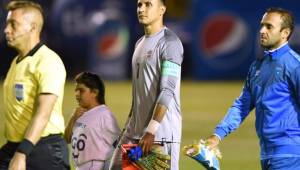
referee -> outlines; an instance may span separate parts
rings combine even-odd
[[[12,62],[4,82],[4,93],[5,135],[7,142],[0,150],[0,170],[8,169],[11,170],[59,170],[70,169],[69,164],[67,146],[61,135],[64,131],[64,119],[62,115],[62,104],[66,74],[65,68],[63,62],[56,53],[40,42],[40,35],[43,24],[43,18],[42,9],[40,5],[34,2],[28,1],[10,1],[7,6],[8,13],[6,22],[7,23],[4,31],[8,45],[16,50],[18,54]]]

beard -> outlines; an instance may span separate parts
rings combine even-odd
[[[268,50],[275,48],[274,47],[274,45],[267,44],[263,44],[261,43],[260,45],[263,49]]]
[[[282,44],[280,41],[271,42],[269,41],[264,41],[264,43],[261,39],[260,44],[260,45],[263,49],[268,50],[276,49],[278,47]]]

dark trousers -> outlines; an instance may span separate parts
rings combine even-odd
[[[26,170],[69,170],[70,168],[68,156],[67,144],[61,136],[62,135],[49,135],[49,136],[41,138],[34,148],[30,155],[26,159]],[[14,154],[19,144],[20,143],[8,142],[0,149],[0,170],[7,170],[10,161],[14,155]]]

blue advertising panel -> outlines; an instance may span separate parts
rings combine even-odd
[[[127,67],[129,39],[129,30],[126,24],[119,20],[110,20],[97,29],[94,34],[90,38],[88,44],[89,44],[88,51],[88,68],[92,71],[100,74],[104,79],[115,80],[125,79],[127,76],[127,71],[128,67]]]
[[[298,12],[300,4],[298,0],[280,1],[255,0],[250,3],[241,0],[233,1],[216,0],[212,1],[202,1],[194,0],[192,7],[192,15],[189,26],[192,34],[192,39],[191,43],[192,49],[192,67],[193,77],[196,79],[238,79],[243,78],[247,75],[248,68],[251,63],[257,56],[261,54],[262,50],[259,45],[259,38],[260,20],[266,9],[270,7],[281,7],[292,11],[295,16],[297,25],[293,36],[290,41],[291,45],[299,49],[300,40],[299,35],[300,13]]]
[[[0,41],[3,41],[5,38],[3,32],[5,27],[6,15],[7,13],[3,7],[5,7],[5,6],[7,2],[3,0],[0,0],[1,7],[0,10],[0,30],[1,32],[0,37]]]
[[[64,61],[77,70],[76,72],[87,70],[100,74],[105,79],[115,80],[127,78],[129,39],[129,27],[127,15],[125,9],[124,1],[116,0],[91,0],[87,1],[77,0],[60,0],[55,3],[53,7],[52,16],[53,35],[55,35],[56,46],[60,46],[64,54]]]

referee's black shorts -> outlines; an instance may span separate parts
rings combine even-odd
[[[26,159],[26,170],[68,170],[70,169],[68,153],[67,145],[65,141],[62,136],[57,134],[58,135],[50,135],[46,137],[41,138],[34,148],[31,153]],[[14,142],[7,142],[0,150],[0,170],[7,170],[9,163],[13,156],[19,144]]]

